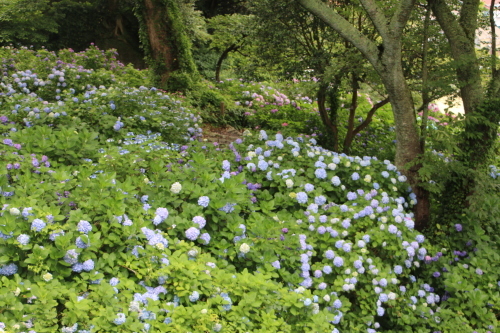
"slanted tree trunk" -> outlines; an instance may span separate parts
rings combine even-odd
[[[237,51],[239,48],[239,46],[235,44],[232,44],[232,45],[225,49],[219,58],[216,65],[215,78],[216,82],[220,82],[220,74],[223,61],[225,60],[230,52]]]
[[[410,169],[405,166],[410,162],[414,162],[422,153],[414,111],[412,96],[403,73],[401,50],[402,33],[416,0],[402,0],[397,2],[394,7],[392,17],[385,17],[383,10],[375,0],[359,0],[362,6],[382,38],[382,45],[377,45],[359,30],[326,4],[318,0],[297,0],[308,10],[317,16],[358,49],[371,64],[381,78],[386,89],[392,106],[396,128],[396,164],[402,173],[406,175],[417,197],[417,204],[415,208],[415,227],[421,229],[425,227],[429,219],[429,206],[428,193],[418,183],[418,171],[421,166],[415,163]]]

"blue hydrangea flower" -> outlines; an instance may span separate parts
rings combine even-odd
[[[304,188],[306,192],[310,192],[314,190],[314,185],[308,183],[306,184],[305,184]]]
[[[31,229],[36,231],[39,232],[45,228],[46,224],[45,222],[44,222],[40,219],[35,219],[32,221],[31,228]]]
[[[334,186],[339,186],[341,183],[341,181],[339,177],[337,176],[333,176],[335,177],[332,177],[331,181]]]
[[[210,240],[211,240],[211,236],[207,233],[202,233],[204,234],[201,234],[199,238],[204,241],[205,246],[206,245],[209,244]]]
[[[343,262],[343,258],[339,257],[335,257],[334,261],[333,262],[336,267],[340,267],[343,266],[344,260]]]
[[[115,286],[119,284],[119,282],[120,282],[118,278],[114,277],[112,278],[111,278],[109,283],[111,286]]]
[[[206,225],[206,219],[201,216],[196,216],[191,220],[195,223],[198,224],[200,230],[201,229]]]
[[[348,200],[356,200],[357,198],[357,194],[354,192],[348,192],[347,197]]]
[[[262,160],[260,160],[257,165],[260,170],[265,171],[266,171],[268,167],[268,163],[266,161]]]
[[[271,265],[276,269],[280,269],[281,267],[280,262],[277,260],[271,263]]]
[[[227,203],[227,204],[219,209],[221,211],[223,211],[228,214],[234,211],[234,206],[236,206],[236,204],[234,203]]]
[[[315,174],[316,178],[321,179],[325,179],[327,178],[327,174],[325,169],[321,168],[315,170]]]
[[[22,245],[26,245],[29,244],[30,238],[29,236],[25,234],[22,234],[17,237],[17,241]]]
[[[312,300],[310,298],[306,298],[303,303],[304,303],[305,306],[310,306],[312,304]]]
[[[230,162],[228,160],[224,160],[222,163],[222,169],[225,171],[229,171],[230,169]]]
[[[160,207],[156,209],[155,214],[156,215],[160,217],[162,221],[169,217],[169,213],[167,208],[165,208]]]
[[[199,205],[205,208],[209,206],[208,205],[210,201],[209,197],[205,196],[203,196],[198,199],[198,205]]]
[[[63,258],[64,261],[72,265],[77,263],[79,254],[79,253],[75,251],[77,250],[72,249],[68,250]]]
[[[359,179],[360,177],[358,173],[356,172],[355,172],[351,175],[351,179],[355,181]]]
[[[82,240],[81,237],[77,237],[76,242],[75,240],[75,245],[79,248],[84,249],[90,246],[90,242],[87,243]]]
[[[426,238],[422,235],[417,235],[416,238],[415,238],[418,243],[423,243],[425,239]]]
[[[379,316],[383,316],[385,312],[385,309],[381,307],[378,307],[377,310],[377,315]]]
[[[326,198],[322,195],[315,197],[315,204],[320,205],[322,205],[326,203]]]
[[[197,291],[193,291],[189,297],[190,302],[196,302],[199,298],[200,295],[199,294]]]
[[[325,265],[323,268],[323,272],[326,274],[328,274],[332,273],[332,269],[331,266]]]
[[[298,192],[296,196],[296,198],[298,202],[298,203],[303,204],[307,203],[308,199],[308,197],[306,193],[304,192]]]
[[[121,325],[126,322],[126,317],[124,313],[117,313],[117,318],[114,319],[114,323],[117,325]]]
[[[335,258],[335,254],[334,251],[330,250],[327,250],[325,253],[325,257],[330,260],[334,259]]]
[[[342,306],[342,302],[338,299],[333,302],[333,307],[336,309],[340,309]]]
[[[200,234],[200,232],[197,228],[193,227],[191,227],[185,231],[186,238],[193,241],[197,239]]]
[[[92,270],[93,270],[95,265],[93,260],[91,259],[89,259],[82,263],[82,269],[88,272]]]
[[[389,225],[388,229],[389,233],[394,234],[396,234],[398,230],[397,227],[391,224],[392,225]]]
[[[396,274],[402,274],[403,269],[402,266],[398,265],[397,264],[394,268],[395,275]]]
[[[17,264],[11,263],[10,264],[4,265],[0,267],[0,275],[9,276],[13,275],[17,272],[18,268]]]
[[[77,226],[77,230],[82,233],[87,234],[92,230],[92,226],[89,222],[84,220],[80,220],[80,221]]]

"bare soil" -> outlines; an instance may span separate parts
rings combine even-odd
[[[209,124],[204,124],[202,127],[203,131],[203,135],[202,140],[206,140],[213,143],[216,142],[222,147],[226,147],[237,139],[242,137],[243,130],[239,130],[234,128],[230,126],[224,127],[216,127]]]

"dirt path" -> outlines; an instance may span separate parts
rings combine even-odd
[[[222,147],[226,147],[237,139],[242,137],[243,130],[238,130],[230,126],[224,127],[215,127],[209,124],[204,124],[202,127],[203,131],[203,135],[202,140],[206,140],[209,142],[216,142]]]

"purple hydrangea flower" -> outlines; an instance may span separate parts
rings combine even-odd
[[[455,224],[455,228],[457,232],[461,232],[462,230],[463,229],[461,224]]]

